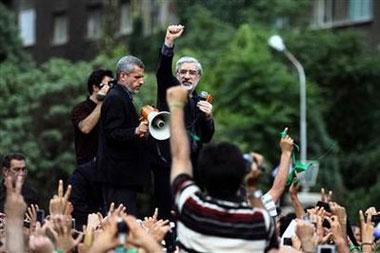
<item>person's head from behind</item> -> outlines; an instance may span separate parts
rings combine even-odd
[[[223,199],[226,199],[235,197],[246,173],[246,165],[239,148],[232,144],[224,142],[217,144],[211,144],[205,147],[200,154],[198,167],[199,169],[199,175],[203,185],[210,196]]]
[[[117,64],[117,68],[116,72],[118,83],[126,87],[130,92],[134,93],[138,93],[140,89],[144,82],[144,71],[145,67],[142,61],[138,58],[134,56],[129,55],[123,57],[119,60]]]
[[[98,92],[104,85],[108,85],[109,83],[113,78],[113,72],[109,70],[99,69],[94,71],[90,74],[90,75],[87,82],[87,89],[90,95]]]
[[[12,177],[12,182],[16,182],[17,177],[20,176],[22,177],[22,181],[24,182],[27,174],[27,170],[26,165],[25,158],[22,154],[16,153],[11,153],[3,156],[1,165],[2,163],[3,177],[5,178],[9,176]]]
[[[196,59],[192,57],[182,57],[177,61],[176,66],[176,76],[182,86],[183,86],[192,92],[194,91],[197,86],[199,82],[203,72],[202,67],[199,61]]]

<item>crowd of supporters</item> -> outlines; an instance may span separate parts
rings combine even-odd
[[[123,252],[285,252],[340,252],[375,252],[379,237],[376,226],[379,221],[379,213],[375,207],[366,208],[358,213],[360,224],[355,224],[349,221],[345,207],[333,201],[332,194],[322,191],[320,201],[314,206],[304,208],[298,198],[298,190],[297,179],[289,188],[289,194],[295,211],[284,215],[273,211],[273,206],[284,193],[288,173],[279,172],[270,191],[263,196],[258,186],[262,157],[255,153],[251,154],[253,159],[248,171],[240,150],[232,144],[224,143],[210,145],[203,150],[199,160],[199,168],[202,177],[207,179],[202,189],[192,177],[192,166],[187,136],[183,118],[183,107],[188,98],[186,89],[179,87],[169,88],[167,98],[171,113],[171,151],[172,155],[171,184],[175,201],[175,222],[159,219],[157,208],[152,216],[139,219],[126,213],[127,206],[111,204],[107,214],[93,213],[88,215],[87,224],[81,229],[76,229],[73,223],[72,214],[75,208],[69,200],[72,188],[69,184],[65,189],[63,181],[59,181],[57,191],[49,201],[49,209],[46,215],[33,203],[27,203],[23,196],[26,166],[23,156],[15,156],[9,161],[3,162],[4,210],[0,218],[0,252],[18,253],[29,252],[37,253],[70,252],[90,253]],[[289,168],[293,141],[288,135],[281,137],[280,145],[282,153],[279,167]]]

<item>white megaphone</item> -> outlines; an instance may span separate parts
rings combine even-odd
[[[165,111],[159,112],[158,109],[148,105],[142,107],[141,112],[141,116],[140,121],[143,120],[147,120],[148,122],[148,126],[150,135],[155,139],[160,140],[165,140],[169,138],[170,136],[169,123],[170,117],[170,113]]]

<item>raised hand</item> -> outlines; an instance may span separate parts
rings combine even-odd
[[[282,137],[279,144],[281,149],[282,153],[288,152],[291,153],[293,149],[294,140],[288,135],[286,133],[286,135]],[[284,128],[286,129],[283,131],[287,132],[288,128]]]
[[[157,222],[158,212],[158,208],[155,208],[153,215],[150,217],[144,217],[144,219],[143,224],[144,228],[148,230],[152,228],[155,223]]]
[[[92,245],[88,251],[88,252],[95,253],[101,253],[106,252],[111,249],[115,247],[119,244],[119,241],[117,235],[118,231],[117,230],[117,222],[118,216],[113,214],[114,215],[108,216],[107,217],[107,222],[103,224],[102,228],[103,228],[95,237],[93,242]]]
[[[296,182],[293,182],[289,188],[289,192],[291,196],[297,196],[300,190],[300,184]]]
[[[373,212],[368,212],[368,213],[367,217],[365,217],[362,210],[359,211],[360,225],[361,233],[361,237],[363,252],[370,252],[372,251],[372,247],[374,240],[373,234],[374,228],[374,226],[371,220],[372,220],[372,216]]]
[[[71,216],[61,215],[57,215],[53,217],[53,228],[55,229],[51,230],[51,231],[55,239],[57,248],[61,249],[65,252],[68,252],[79,244],[80,241],[82,240],[83,234],[80,234],[75,240],[72,236],[72,231],[71,222],[72,224]]]
[[[326,216],[325,219],[327,219],[329,222],[331,226],[331,230],[332,238],[334,241],[337,248],[337,252],[342,252],[346,253],[350,252],[348,246],[346,242],[346,236],[344,233],[343,227],[341,225],[336,215],[334,215],[330,218]]]
[[[330,209],[332,214],[337,216],[338,220],[341,225],[344,237],[346,237],[346,232],[347,216],[346,209],[335,202],[330,201],[329,203]]]
[[[137,222],[135,218],[132,216],[128,215],[128,216],[124,218],[124,220],[127,224],[130,230],[129,231],[128,237],[127,239],[127,243],[132,245],[137,248],[141,248],[145,250],[147,252],[161,252],[162,250],[160,246],[151,235],[146,232]]]
[[[317,237],[314,225],[308,222],[305,222],[302,220],[297,219],[296,222],[297,223],[296,230],[296,234],[301,241],[301,248],[302,248],[304,252],[314,252],[315,248],[318,243],[318,237]]]
[[[71,209],[71,204],[68,200],[70,196],[71,192],[71,185],[68,186],[66,192],[64,193],[63,181],[59,179],[58,191],[58,195],[54,195],[52,199],[50,199],[49,207],[50,215],[52,216],[62,214],[68,215],[69,214]]]
[[[8,176],[5,180],[6,192],[6,200],[4,206],[6,217],[6,248],[7,252],[25,252],[24,238],[23,229],[23,221],[24,215],[26,208],[26,204],[22,195],[21,196],[21,191],[23,182],[23,178],[20,174],[16,179],[15,186],[13,183],[12,177]]]
[[[48,237],[41,235],[31,235],[29,239],[29,244],[30,252],[35,253],[51,253],[55,252],[54,250],[54,246],[50,239]]]
[[[170,229],[169,220],[164,220],[160,219],[155,223],[153,225],[149,230],[148,233],[159,243],[163,240],[165,236],[168,232]]]
[[[23,181],[22,176],[17,176],[16,182],[14,186],[13,183],[12,177],[8,176],[6,179],[6,199],[4,207],[5,213],[7,217],[7,220],[14,219],[21,220],[22,222],[26,208],[26,204],[22,195],[21,196],[21,192]]]
[[[143,226],[147,231],[150,235],[152,235],[154,239],[158,242],[162,241],[167,232],[170,230],[169,221],[170,220],[157,220],[158,214],[158,208],[155,208],[154,214],[150,217],[145,217],[143,222]]]
[[[176,107],[181,107],[182,109],[188,99],[188,96],[189,90],[183,87],[179,86],[174,86],[176,87],[172,87],[167,90],[167,100],[169,107],[171,110]]]
[[[175,39],[181,36],[184,30],[184,26],[180,25],[171,25],[169,26],[168,26],[165,38],[165,45],[169,47],[173,47]]]
[[[32,232],[34,231],[36,227],[37,217],[37,210],[39,210],[39,209],[38,205],[31,204],[30,207],[27,208],[27,212],[25,213],[26,217],[26,220],[30,222],[30,227]]]
[[[100,216],[99,213],[95,214],[96,213],[92,213],[88,215],[87,222],[87,227],[86,225],[87,230],[94,230],[101,224],[102,220],[101,214]]]
[[[324,188],[321,188],[321,201],[324,202],[328,203],[329,202],[332,200],[332,196],[333,192],[331,190],[327,193]]]

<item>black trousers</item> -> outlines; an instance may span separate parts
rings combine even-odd
[[[173,199],[170,182],[170,168],[161,165],[155,164],[152,169],[153,173],[154,183],[154,191],[155,207],[158,207],[159,211],[159,218],[164,219],[168,219],[172,220],[171,212],[173,205]]]
[[[70,179],[70,183],[72,186],[72,190],[71,194],[70,199],[74,207],[73,216],[76,220],[76,230],[82,230],[82,226],[87,224],[87,220],[88,214],[92,213],[96,213],[101,211],[102,205],[102,194],[100,185],[94,182],[93,174],[96,168],[96,164],[94,160],[85,164],[78,166],[74,171]]]
[[[122,204],[126,207],[126,211],[127,213],[132,215],[137,216],[137,207],[136,203],[137,195],[137,191],[134,189],[127,188],[121,187],[116,187],[109,184],[103,184],[102,186],[103,202],[103,215],[107,214],[108,211],[111,203],[115,203],[115,208],[116,208],[121,204]]]

